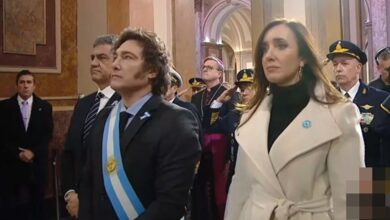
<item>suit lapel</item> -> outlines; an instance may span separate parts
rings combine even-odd
[[[16,117],[18,128],[20,130],[24,132],[25,134],[26,132],[24,125],[24,124],[20,107],[18,101],[17,96],[16,94],[13,98],[12,96],[12,109],[13,109],[17,110],[15,111]]]
[[[140,129],[141,129],[142,125],[152,117],[153,117],[153,112],[159,105],[162,101],[161,97],[153,95],[144,105],[134,117],[124,132],[120,141],[121,143],[121,148],[125,153],[127,149],[129,145],[129,144]]]
[[[308,104],[279,136],[275,141],[270,152],[270,157],[276,173],[277,174],[281,171],[286,164],[295,158],[317,147],[326,142],[336,138],[341,135],[341,131],[337,125],[336,125],[328,107],[311,99]]]
[[[364,101],[362,101],[364,97],[367,93],[368,88],[361,82],[360,83],[359,88],[357,93],[356,93],[355,97],[353,101],[359,108],[360,110],[361,108],[360,104],[361,106],[363,102]]]
[[[238,129],[236,133],[236,138],[241,148],[252,161],[257,169],[262,175],[256,175],[255,179],[256,178],[261,178],[260,182],[267,182],[263,186],[267,188],[271,195],[282,197],[283,193],[279,182],[275,174],[274,169],[269,157],[267,144],[268,142],[268,126],[270,118],[270,102],[273,96],[266,96],[262,102],[259,107],[248,122]],[[247,113],[242,116],[242,121],[246,121],[245,120],[251,113]]]
[[[310,99],[308,104],[296,117],[280,135],[275,141],[270,152],[270,157],[275,169],[277,175],[287,164],[289,162],[295,158],[323,144],[340,136],[342,133],[339,127],[335,124],[334,119],[328,105],[322,104]],[[315,90],[315,94],[321,101],[326,101],[324,87],[322,83],[317,83]]]
[[[105,106],[105,107],[110,106],[116,101],[120,100],[120,96],[119,94],[115,92],[108,101]]]
[[[39,101],[35,96],[34,94],[33,99],[31,110],[30,118],[28,126],[27,133],[31,128],[31,127],[36,120],[37,120],[36,116],[37,117],[39,111],[42,111],[42,108]]]

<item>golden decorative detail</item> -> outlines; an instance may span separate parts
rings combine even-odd
[[[362,109],[368,110],[374,107],[371,105],[366,104],[360,107],[364,108]]]
[[[112,157],[109,159],[108,160],[106,164],[106,168],[109,174],[110,174],[116,171],[117,169],[117,163],[114,157]]]
[[[349,51],[349,49],[344,48],[341,46],[341,42],[340,40],[336,46],[335,50],[333,51],[332,52],[332,53],[337,52],[337,53],[341,53]]]

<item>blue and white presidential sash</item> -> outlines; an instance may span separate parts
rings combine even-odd
[[[121,102],[120,102],[114,106],[105,124],[103,137],[102,162],[102,166],[104,181],[104,185],[109,198],[114,209],[119,219],[134,219],[138,216],[143,213],[145,209],[140,201],[127,177],[123,166],[120,149],[119,132],[119,119]]]

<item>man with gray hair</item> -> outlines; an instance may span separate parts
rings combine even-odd
[[[381,74],[379,78],[371,82],[369,85],[378,89],[380,89],[386,91],[390,93],[390,47],[386,47],[380,50],[379,50],[375,57],[375,61],[377,65],[377,68],[380,73]]]
[[[78,100],[73,113],[62,157],[62,186],[65,202],[67,203],[66,207],[70,215],[77,218],[78,212],[78,195],[77,190],[80,177],[80,172],[84,164],[86,153],[86,143],[89,137],[89,134],[94,124],[97,115],[105,106],[109,106],[116,100],[120,99],[119,95],[110,87],[110,80],[113,67],[112,65],[114,60],[113,55],[113,46],[117,39],[116,35],[103,35],[96,38],[93,44],[93,50],[90,56],[90,72],[92,81],[97,85],[98,90]]]
[[[195,107],[192,103],[186,102],[179,98],[178,95],[178,89],[183,85],[183,81],[181,75],[174,68],[170,67],[168,75],[170,79],[169,84],[167,91],[164,95],[164,99],[169,102],[173,103],[181,107],[185,108],[189,110],[193,113],[199,124],[199,126],[201,126],[200,117],[199,113]]]

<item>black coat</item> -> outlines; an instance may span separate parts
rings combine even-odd
[[[181,107],[191,111],[195,117],[195,118],[198,123],[199,131],[199,138],[201,145],[203,141],[203,133],[202,124],[200,119],[200,115],[198,111],[194,105],[192,103],[184,101],[177,97],[174,98],[173,103]]]
[[[218,117],[222,117],[228,113],[235,108],[235,105],[239,99],[239,94],[236,92],[233,96],[228,102],[224,103],[218,112],[218,115],[208,115],[204,113],[205,109],[207,112],[206,108],[209,108],[213,101],[217,99],[222,93],[222,92],[226,90],[226,88],[220,84],[212,88],[211,90],[214,95],[210,98],[212,98],[205,106],[202,102],[205,95],[205,93],[206,89],[203,90],[193,95],[191,99],[191,103],[195,106],[200,114],[200,117],[202,122],[202,126],[204,130],[205,133],[209,133],[208,129],[210,128],[213,123]]]
[[[358,107],[362,116],[364,114],[373,116],[373,120],[368,124],[361,124],[365,145],[365,161],[367,167],[376,167],[381,166],[384,164],[389,164],[390,158],[390,154],[385,152],[390,148],[389,142],[390,136],[390,114],[384,110],[381,106],[382,102],[390,95],[386,92],[369,86],[361,82],[357,93],[353,101]]]
[[[1,120],[0,132],[2,143],[0,146],[0,160],[3,165],[1,171],[2,180],[10,184],[18,184],[22,183],[31,184],[46,184],[48,162],[48,144],[52,137],[53,128],[52,107],[48,102],[41,99],[35,95],[33,95],[33,101],[31,109],[31,113],[27,132],[25,129],[20,109],[17,98],[17,95],[15,95],[9,99],[3,100],[0,104],[0,114]],[[32,164],[23,162],[19,158],[19,147],[26,148],[32,151],[34,155]]]
[[[386,85],[381,78],[381,77],[378,78],[369,83],[369,86],[385,91],[390,93],[390,85]]]
[[[193,114],[182,108],[164,101],[158,96],[152,96],[139,111],[125,130],[120,141],[122,160],[125,172],[135,191],[146,211],[136,219],[141,220],[172,220],[179,219],[185,214],[184,207],[188,198],[188,193],[191,186],[195,167],[200,155],[200,146],[198,138],[198,126]],[[91,133],[92,138],[87,144],[88,153],[85,169],[81,178],[79,195],[80,201],[80,210],[79,215],[80,219],[108,220],[117,218],[106,192],[103,181],[101,160],[102,156],[102,136],[104,125],[109,113],[109,109],[104,109],[98,116],[95,126]],[[146,112],[150,113],[150,117],[142,117]]]
[[[78,184],[80,172],[85,161],[86,157],[85,146],[83,146],[83,138],[82,140],[84,123],[91,107],[93,106],[97,92],[95,92],[86,96],[79,100],[75,106],[68,131],[67,137],[62,155],[61,166],[62,170],[61,175],[62,173],[62,188],[64,193],[71,189],[76,190]],[[113,102],[120,99],[120,96],[116,93],[114,93],[105,106],[110,106]]]

